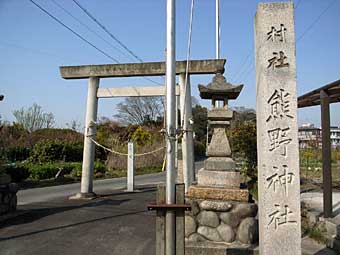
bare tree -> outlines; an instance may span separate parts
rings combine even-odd
[[[117,105],[117,114],[113,116],[124,124],[136,124],[140,125],[144,124],[148,125],[157,122],[161,120],[163,116],[164,103],[161,97],[128,97],[122,102]]]
[[[13,111],[13,114],[16,119],[16,123],[21,124],[27,131],[31,132],[39,129],[46,128],[50,128],[54,126],[55,122],[54,116],[53,113],[47,113],[42,110],[42,107],[34,103],[32,106],[27,109],[22,108],[18,110]]]
[[[66,122],[66,126],[70,129],[74,131],[80,132],[81,128],[81,123],[77,120],[71,120],[71,122],[67,123]]]

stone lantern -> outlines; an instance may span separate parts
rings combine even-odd
[[[216,74],[211,82],[207,86],[199,85],[200,97],[203,99],[208,99],[212,101],[212,107],[208,112],[208,124],[213,131],[211,141],[207,149],[206,153],[208,157],[204,163],[204,167],[198,171],[197,178],[197,184],[189,187],[186,199],[191,204],[192,210],[185,217],[186,253],[193,254],[198,249],[203,250],[202,254],[218,253],[229,254],[229,248],[234,251],[248,249],[252,249],[252,245],[256,243],[258,239],[257,205],[250,201],[249,190],[240,187],[241,179],[240,174],[233,159],[228,139],[226,133],[226,129],[229,125],[233,117],[233,112],[228,107],[228,100],[233,100],[238,97],[244,85],[239,85],[235,86],[228,83],[222,74]],[[217,241],[219,245],[217,248],[216,243]]]
[[[228,100],[236,99],[239,95],[243,87],[243,85],[234,86],[227,82],[225,78],[222,74],[216,74],[213,79],[213,81],[206,86],[202,85],[199,85],[200,97],[203,99],[208,99],[212,100],[212,109],[208,111],[208,124],[213,131],[211,141],[207,149],[206,155],[209,157],[204,163],[204,169],[201,169],[198,173],[198,185],[209,186],[232,188],[239,188],[240,184],[240,173],[235,168],[235,163],[231,156],[231,151],[228,139],[225,130],[230,125],[230,121],[233,117],[233,111],[228,108]]]

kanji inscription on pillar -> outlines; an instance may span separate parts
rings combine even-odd
[[[255,48],[257,95],[257,135],[258,159],[259,207],[260,255],[280,255],[301,254],[300,186],[299,167],[298,134],[297,115],[295,37],[294,20],[294,8],[292,2],[277,2],[275,3],[262,3],[258,5],[255,21]]]

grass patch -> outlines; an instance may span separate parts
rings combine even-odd
[[[327,233],[323,223],[319,223],[311,225],[308,221],[305,214],[307,213],[306,211],[302,211],[301,226],[302,237],[308,236],[313,239],[319,243],[326,243],[326,235]]]
[[[162,168],[161,166],[147,166],[149,167],[144,167],[135,169],[135,175],[142,175],[146,174],[157,173],[161,172]],[[125,169],[114,169],[112,170],[108,170],[105,175],[106,178],[111,178],[126,177],[127,175],[127,170]]]

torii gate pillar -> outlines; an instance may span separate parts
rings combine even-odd
[[[98,103],[97,90],[99,86],[99,77],[90,77],[88,83],[88,89],[87,102],[86,115],[84,137],[84,141],[83,160],[82,167],[81,188],[81,192],[70,198],[86,198],[90,199],[96,197],[96,195],[93,191],[93,176],[95,153],[95,145],[90,139],[91,136],[94,140],[96,136],[96,125],[97,117]]]

